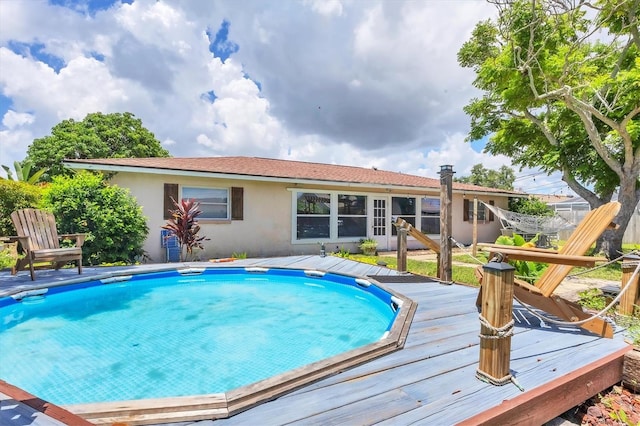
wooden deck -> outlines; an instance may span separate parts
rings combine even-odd
[[[409,297],[419,304],[403,349],[305,386],[271,401],[259,405],[228,418],[214,421],[219,425],[245,424],[277,425],[294,423],[303,424],[482,424],[542,424],[621,380],[623,354],[629,349],[619,330],[613,339],[603,339],[571,327],[564,328],[545,324],[519,305],[514,305],[515,333],[512,339],[511,369],[520,389],[514,384],[495,386],[482,382],[475,377],[479,356],[479,324],[475,303],[478,289],[459,285],[444,285],[422,277],[400,275],[396,271],[335,257],[297,256],[293,257],[241,260],[228,264],[206,264],[210,266],[258,266],[308,268],[376,278],[386,286]],[[78,277],[74,270],[39,271],[35,282],[31,283],[27,272],[13,278],[6,272],[0,273],[0,295],[37,285]],[[83,276],[105,274],[105,269],[85,267]]]

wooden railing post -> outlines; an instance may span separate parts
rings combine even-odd
[[[397,227],[397,272],[407,272],[407,229],[403,227]]]
[[[506,263],[492,261],[483,266],[484,276],[482,287],[482,301],[480,319],[481,324],[479,365],[476,375],[479,379],[495,385],[502,385],[510,382],[512,378],[510,372],[510,361],[511,339],[514,323],[512,315],[513,307],[513,293],[514,267]]]
[[[438,269],[438,276],[443,283],[452,283],[452,187],[454,170],[452,165],[441,165],[440,176],[440,253]]]
[[[619,302],[618,311],[619,314],[631,316],[634,312],[634,306],[637,305],[640,287],[640,277],[637,275],[634,280],[630,282],[634,272],[640,262],[640,256],[636,255],[626,255],[623,257],[622,270],[622,274],[621,291],[627,287]]]
[[[478,225],[477,221],[478,205],[478,200],[476,196],[474,196],[473,205],[473,222],[472,245],[472,254],[475,258],[477,255],[477,245],[478,241],[477,232]]]

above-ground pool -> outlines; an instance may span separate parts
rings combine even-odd
[[[109,403],[136,407],[139,399],[144,407],[183,397],[223,395],[228,404],[234,393],[249,401],[245,395],[264,392],[268,398],[278,394],[278,378],[283,378],[286,385],[280,393],[318,378],[318,372],[328,374],[397,348],[403,325],[394,325],[399,316],[406,320],[408,299],[393,294],[370,280],[331,273],[290,269],[246,268],[192,268],[181,270],[111,277],[104,279],[18,293],[0,300],[0,378],[41,398],[83,414],[105,410]],[[221,418],[234,411],[223,406]],[[339,361],[335,369],[327,359]]]

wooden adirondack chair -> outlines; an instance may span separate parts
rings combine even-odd
[[[608,259],[588,256],[583,256],[601,234],[608,228],[615,227],[612,221],[619,212],[621,205],[617,202],[611,202],[589,212],[572,233],[564,246],[558,251],[535,248],[516,247],[492,244],[478,244],[482,249],[490,252],[491,258],[496,254],[503,255],[503,262],[509,259],[551,263],[534,285],[518,279],[514,280],[514,296],[522,302],[552,314],[564,320],[573,322],[584,320],[590,317],[579,304],[563,299],[553,293],[569,273],[574,266],[593,267],[597,263]],[[613,337],[613,328],[609,323],[600,318],[595,318],[579,326],[587,330],[605,337]],[[482,308],[482,292],[480,292],[476,303],[478,307]],[[481,283],[482,270],[478,269],[477,274]]]
[[[32,209],[22,209],[12,213],[11,218],[18,234],[17,238],[25,253],[25,257],[18,262],[12,273],[16,274],[18,270],[26,269],[26,263],[29,265],[31,280],[35,280],[34,269],[34,263],[45,262],[51,262],[56,270],[70,261],[75,261],[78,268],[78,274],[82,273],[82,247],[86,234],[68,234],[58,235],[54,215],[47,211]],[[75,247],[61,247],[59,242],[64,239],[75,240]]]

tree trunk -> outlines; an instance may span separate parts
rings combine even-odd
[[[621,209],[614,221],[619,227],[614,230],[609,230],[604,233],[602,239],[602,250],[609,259],[615,259],[622,255],[622,245],[623,237],[628,225],[636,210],[638,203],[637,192],[634,190],[630,191],[626,191],[621,187],[618,200],[621,204]]]
[[[614,230],[610,230],[606,231],[603,235],[598,241],[596,248],[596,252],[602,251],[607,258],[611,260],[619,258],[622,254],[622,242],[624,233],[623,229],[621,233],[619,229]]]

